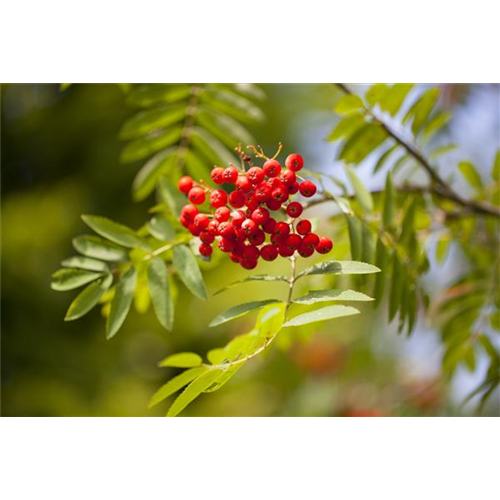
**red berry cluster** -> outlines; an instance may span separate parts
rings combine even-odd
[[[311,221],[300,218],[303,210],[302,203],[295,201],[289,201],[291,196],[298,193],[307,198],[312,197],[316,192],[317,186],[309,180],[299,180],[296,174],[303,166],[303,158],[297,154],[292,154],[287,157],[284,169],[276,159],[267,159],[262,167],[254,166],[249,156],[242,157],[251,167],[247,170],[233,167],[223,168],[215,166],[211,173],[212,180],[216,185],[228,184],[235,187],[228,195],[224,189],[212,189],[196,182],[190,177],[186,176],[181,178],[178,183],[179,190],[187,195],[191,203],[184,206],[181,212],[180,223],[201,240],[199,251],[201,255],[208,256],[212,254],[214,242],[218,239],[218,246],[220,250],[229,254],[231,259],[246,269],[256,268],[259,257],[267,261],[274,261],[278,255],[289,258],[296,252],[303,257],[309,257],[316,251],[322,254],[328,253],[332,248],[332,241],[328,238],[319,236],[311,231]],[[210,214],[200,212],[196,205],[202,205],[208,197],[212,208]],[[289,218],[287,221],[277,221],[270,213],[285,210]]]

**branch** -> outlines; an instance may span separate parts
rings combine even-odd
[[[429,176],[434,185],[432,189],[437,194],[467,208],[472,212],[483,215],[488,215],[500,218],[500,209],[488,203],[465,198],[448,185],[446,181],[441,177],[433,166],[428,161],[416,145],[399,136],[396,132],[369,108],[363,104],[365,112],[391,137],[402,147],[422,166]],[[336,86],[342,90],[345,94],[351,95],[355,95],[344,83],[336,83]]]

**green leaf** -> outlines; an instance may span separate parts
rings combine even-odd
[[[133,299],[137,278],[137,274],[134,267],[130,267],[127,271],[122,274],[116,286],[115,293],[110,305],[110,310],[106,326],[107,331],[106,335],[109,340],[111,338],[116,334],[123,324],[128,314]]]
[[[395,220],[395,214],[396,210],[395,201],[396,203],[395,196],[396,196],[392,179],[392,175],[390,171],[387,175],[385,188],[384,193],[383,222],[383,226],[388,229],[392,228],[394,224]]]
[[[267,305],[280,302],[275,299],[268,299],[270,300],[255,301],[237,305],[225,311],[216,317],[209,325],[209,327],[215,327],[235,319],[243,316],[251,312],[261,308]]]
[[[170,241],[174,239],[175,235],[174,229],[171,224],[166,217],[161,215],[157,215],[148,222],[146,227],[151,235],[159,240],[164,241]]]
[[[224,371],[215,369],[208,369],[210,370],[204,373],[196,379],[179,395],[170,408],[167,414],[168,417],[173,417],[177,415],[188,405],[203,392],[211,387],[224,373]]]
[[[362,99],[358,96],[353,94],[348,94],[342,96],[337,102],[334,108],[334,111],[339,114],[347,114],[364,108]]]
[[[191,87],[186,84],[145,84],[134,89],[129,95],[127,99],[127,103],[133,106],[144,107],[148,107],[157,104],[178,102],[187,98],[191,92]]]
[[[179,353],[169,356],[160,362],[158,366],[164,367],[168,367],[189,368],[196,367],[201,365],[203,360],[198,354],[190,352],[182,352],[184,353]]]
[[[77,288],[87,284],[101,277],[103,274],[99,272],[94,272],[78,269],[60,269],[52,275],[51,289],[58,291],[65,291]]]
[[[366,93],[366,100],[371,107],[373,107],[377,105],[377,103],[380,107],[389,89],[388,84],[384,83],[376,83],[369,87]]]
[[[365,119],[364,114],[357,113],[353,113],[344,117],[340,120],[332,131],[329,135],[326,140],[332,142],[340,139],[346,137],[350,137],[356,131],[362,127],[365,123]]]
[[[436,248],[436,258],[438,262],[443,262],[443,261],[447,254],[450,246],[451,240],[451,238],[447,235],[445,235],[437,241]]]
[[[414,135],[418,134],[424,124],[425,124],[437,101],[439,96],[439,88],[431,88],[424,93],[412,106],[403,119],[403,124],[413,118],[412,127],[412,131]]]
[[[434,160],[441,156],[457,149],[459,147],[455,144],[448,144],[439,147],[435,149],[431,152],[429,154],[429,158],[430,160]]]
[[[160,179],[160,192],[163,199],[175,217],[179,217],[181,211],[186,202],[186,198],[180,193],[176,187],[169,178],[163,176]]]
[[[190,139],[193,146],[207,158],[211,163],[215,164],[224,163],[222,164],[234,163],[236,160],[235,156],[231,153],[228,150],[219,140],[205,130],[199,127],[193,127],[191,131]]]
[[[374,237],[372,232],[370,228],[365,225],[362,225],[362,256],[361,260],[364,262],[369,263],[373,262],[374,258],[375,248]]]
[[[173,264],[177,271],[181,280],[182,280],[185,285],[194,295],[203,300],[207,300],[208,296],[204,282],[196,259],[186,245],[175,246],[173,250]]]
[[[161,176],[169,172],[174,166],[175,161],[174,150],[175,149],[169,148],[157,154],[147,161],[134,178],[132,187],[133,197],[135,201],[141,201],[149,196],[156,186],[158,181]]]
[[[258,330],[259,337],[267,339],[278,333],[282,327],[285,318],[286,304],[282,302],[279,302],[263,307],[258,315],[255,328]]]
[[[376,266],[381,269],[381,272],[376,275],[375,279],[374,292],[374,298],[377,302],[376,306],[378,307],[380,300],[383,296],[385,286],[386,278],[386,274],[388,271],[387,265],[389,256],[386,248],[384,244],[380,238],[378,237],[376,247]]]
[[[332,305],[296,316],[284,324],[283,327],[299,326],[312,323],[358,314],[360,311],[350,306],[336,305]]]
[[[211,182],[208,166],[209,165],[205,160],[201,159],[199,155],[195,154],[192,150],[187,150],[185,154],[185,164],[187,172],[193,179],[198,181],[203,180],[209,182]]]
[[[360,219],[354,215],[346,215],[350,244],[351,256],[354,261],[361,259],[362,255],[363,242],[362,238],[363,230],[363,225]]]
[[[385,141],[388,136],[384,129],[374,123],[367,123],[356,131],[354,134],[347,139],[342,148],[339,155],[339,159],[343,160],[347,163],[358,164],[367,156]]]
[[[204,373],[208,371],[207,367],[202,366],[202,367],[190,369],[173,378],[165,384],[152,396],[148,407],[151,408],[181,389],[185,386]]]
[[[397,144],[394,144],[381,155],[374,168],[373,172],[374,174],[378,172],[383,166],[385,162],[392,153],[396,150],[397,150],[398,146]]]
[[[403,83],[395,84],[387,90],[382,100],[381,105],[381,110],[389,112],[394,117],[400,109],[404,102],[408,94],[413,87],[413,84]]]
[[[224,371],[220,378],[218,378],[214,385],[203,391],[205,393],[209,393],[214,392],[218,390],[228,382],[235,374],[245,363],[239,363],[228,368],[224,370]]]
[[[495,182],[499,182],[500,180],[500,149],[499,149],[496,154],[494,163],[492,169],[491,173],[492,177]]]
[[[182,136],[182,127],[174,127],[164,131],[159,131],[143,138],[137,139],[129,143],[122,151],[120,159],[122,163],[131,163],[145,158],[163,149],[173,145],[179,142]]]
[[[143,136],[156,130],[171,126],[179,122],[185,118],[186,114],[186,105],[174,105],[172,106],[155,108],[139,112],[125,122],[120,132],[120,138],[125,140]]]
[[[162,326],[169,331],[172,331],[174,316],[174,304],[170,288],[170,284],[167,267],[164,261],[157,256],[151,262],[148,268],[148,286],[157,318]]]
[[[393,320],[398,310],[401,300],[401,294],[403,278],[403,272],[402,265],[398,257],[395,254],[393,257],[393,270],[391,282],[391,287],[389,297],[389,323]]]
[[[83,221],[92,229],[97,233],[113,242],[129,248],[141,248],[147,251],[151,249],[148,243],[136,234],[131,228],[113,221],[104,217],[89,215],[82,215]]]
[[[314,265],[298,274],[296,279],[311,275],[326,274],[336,274],[340,275],[359,274],[368,274],[380,272],[380,269],[372,265],[361,262],[353,261],[326,261]]]
[[[356,198],[364,212],[371,213],[374,209],[373,199],[370,193],[361,181],[352,168],[346,165],[346,170],[350,180],[356,196]]]
[[[112,284],[112,276],[110,275],[92,283],[85,288],[73,301],[69,307],[65,317],[65,321],[71,321],[80,318],[86,314],[96,305]]]
[[[253,281],[264,281],[268,282],[271,281],[275,281],[288,282],[288,279],[284,276],[280,276],[258,275],[253,275],[247,277],[243,279],[232,283],[222,288],[213,294],[217,295],[237,285]]]
[[[443,111],[435,114],[435,115],[428,123],[424,128],[422,135],[424,139],[428,139],[435,133],[445,126],[451,118],[451,114],[445,111]]]
[[[86,270],[100,272],[108,272],[109,270],[107,264],[99,260],[94,259],[86,257],[79,256],[75,256],[64,260],[61,264],[63,267],[83,269]]]
[[[73,239],[72,242],[75,249],[82,254],[88,257],[105,260],[106,261],[119,261],[127,259],[128,255],[128,251],[121,247],[94,235],[81,235]]]
[[[471,162],[460,162],[458,166],[460,171],[470,185],[478,189],[482,189],[482,183],[481,178],[474,166]]]
[[[311,290],[307,295],[294,299],[293,302],[295,303],[308,305],[320,302],[339,301],[372,301],[374,299],[362,293],[351,290],[329,289],[327,290]]]
[[[208,91],[200,94],[200,101],[204,103],[209,107],[214,109],[224,114],[232,117],[241,122],[252,123],[264,121],[265,116],[261,109],[247,99],[235,93],[227,91]]]

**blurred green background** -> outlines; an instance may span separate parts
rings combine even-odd
[[[129,191],[138,165],[120,165],[118,131],[132,111],[126,107],[123,91],[116,85],[74,85],[62,93],[57,85],[18,85],[2,85],[2,186],[1,403],[3,416],[155,416],[165,414],[168,403],[147,411],[148,400],[157,388],[177,372],[156,365],[166,355],[181,351],[193,351],[203,355],[208,349],[224,345],[230,337],[247,331],[253,320],[252,316],[209,331],[206,326],[215,315],[232,304],[270,294],[270,286],[255,283],[218,295],[205,304],[180,288],[174,334],[165,333],[151,311],[143,315],[132,312],[118,335],[110,341],[105,341],[104,322],[97,309],[80,320],[66,323],[62,320],[73,293],[57,293],[49,288],[51,274],[63,259],[72,254],[71,238],[86,231],[80,213],[101,214],[136,228],[146,220],[151,199],[134,205]],[[480,378],[462,373],[449,386],[439,378],[441,349],[437,333],[421,322],[411,339],[400,338],[384,321],[381,313],[368,304],[358,318],[329,322],[311,332],[281,332],[279,345],[246,366],[221,391],[201,397],[183,413],[188,416],[466,415],[471,409],[458,404]],[[268,98],[263,105],[268,120],[252,132],[271,151],[283,140],[287,152],[295,151],[303,154],[310,169],[341,169],[334,163],[335,147],[324,139],[337,119],[331,110],[338,96],[333,86],[305,85],[265,85]],[[489,106],[488,89],[446,87],[444,106],[461,109]],[[210,293],[247,273],[226,260],[210,267],[205,274]],[[333,225],[324,224],[325,209],[317,211],[323,222],[321,231],[335,238],[336,243],[332,257],[346,258],[348,247]],[[259,267],[259,272],[276,271],[276,265]],[[453,261],[447,262],[448,272],[453,271]],[[273,284],[279,295],[282,284]],[[479,165],[484,151],[477,151]],[[488,138],[494,148],[495,137]]]

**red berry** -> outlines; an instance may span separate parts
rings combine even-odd
[[[246,198],[245,204],[247,208],[253,211],[254,210],[259,207],[259,202],[256,198],[254,192],[249,192],[251,193],[247,193]]]
[[[265,242],[265,234],[263,230],[259,229],[256,230],[256,231],[248,236],[248,241],[253,245],[258,246]]]
[[[290,229],[289,225],[285,222],[278,222],[275,227],[275,229],[274,234],[281,238],[281,237],[285,237],[289,235],[290,231]]]
[[[193,205],[189,204],[184,206],[181,210],[181,216],[185,218],[187,220],[191,222],[195,219],[194,218],[199,212],[198,208]]]
[[[187,228],[191,223],[186,217],[181,214],[179,220],[182,225]]]
[[[251,190],[252,189],[252,185],[250,181],[247,177],[247,176],[240,175],[237,179],[235,183],[235,187],[245,193]]]
[[[300,246],[302,242],[302,238],[298,235],[296,234],[291,234],[286,238],[285,242],[285,246],[289,248],[289,249],[293,251],[297,250]]]
[[[263,259],[267,261],[273,261],[277,258],[278,254],[278,247],[272,244],[268,244],[264,246],[260,249],[260,254]]]
[[[315,184],[312,182],[308,180],[304,180],[300,185],[299,189],[301,194],[305,197],[311,197],[315,194],[317,189]]]
[[[298,202],[291,202],[287,207],[286,211],[289,216],[293,218],[295,218],[299,217],[302,213],[303,209],[302,205]]]
[[[256,187],[255,192],[255,197],[259,202],[263,202],[268,200],[271,196],[271,189],[266,182],[262,182]]]
[[[276,177],[280,174],[281,170],[281,166],[278,161],[271,159],[272,160],[268,160],[264,163],[263,168],[265,175],[269,177]]]
[[[184,176],[179,179],[178,184],[178,190],[187,195],[193,186],[193,179],[189,176]]]
[[[263,225],[264,224],[269,220],[270,216],[269,211],[262,207],[260,207],[253,211],[251,217],[254,222],[259,225]]]
[[[261,168],[257,167],[253,167],[249,169],[247,173],[247,177],[251,183],[251,184],[256,185],[263,181],[265,177],[265,173],[264,172]]]
[[[231,212],[229,208],[223,206],[216,209],[215,214],[215,219],[219,222],[224,222],[228,220],[230,216]]]
[[[218,189],[211,192],[210,197],[210,202],[213,207],[216,208],[224,207],[225,206],[227,202],[227,197],[228,199],[226,192],[220,189]]]
[[[215,239],[215,235],[212,234],[208,231],[202,231],[199,236],[200,240],[204,243],[208,244],[212,243]]]
[[[235,247],[235,243],[233,241],[226,238],[221,238],[218,245],[219,249],[224,252],[227,253],[231,252]]]
[[[218,233],[218,228],[219,222],[215,220],[211,220],[206,229],[206,231],[210,233],[211,235],[216,236]]]
[[[310,257],[314,252],[314,247],[310,247],[306,246],[302,243],[298,250],[299,255],[304,258]]]
[[[270,178],[267,182],[269,186],[270,186],[272,190],[276,188],[284,188],[285,186],[283,182],[277,177],[272,177],[274,178]]]
[[[202,188],[198,187],[194,187],[189,191],[188,196],[189,200],[195,205],[199,205],[205,202],[206,196],[205,192]]]
[[[202,255],[207,257],[211,255],[213,251],[212,247],[210,244],[206,243],[202,243],[199,247],[199,253]]]
[[[296,182],[296,174],[291,170],[283,170],[280,175],[280,179],[285,186],[290,186]]]
[[[306,219],[303,219],[297,223],[296,228],[297,232],[301,235],[306,235],[311,232],[312,226],[312,225],[310,221]]]
[[[272,234],[275,230],[276,224],[276,220],[273,218],[269,218],[266,223],[263,224],[262,227],[264,231],[268,234]]]
[[[190,231],[192,235],[197,236],[200,234],[201,230],[201,228],[200,228],[193,223],[190,223],[188,227],[189,232]]]
[[[270,199],[266,201],[266,206],[271,210],[275,211],[280,209],[281,207],[281,202],[275,199],[271,199],[273,198]]]
[[[287,157],[287,158],[285,162],[286,167],[291,170],[295,172],[299,171],[302,169],[303,165],[304,164],[303,159],[300,155],[296,154],[292,154]]]
[[[300,187],[298,181],[296,181],[288,187],[289,194],[291,195],[296,194],[299,190]]]
[[[252,245],[246,245],[243,254],[243,259],[248,260],[256,260],[258,259],[260,254],[259,250],[256,246]]]
[[[276,245],[278,247],[284,244],[285,241],[287,237],[287,235],[281,235],[276,233],[272,233],[270,239],[272,244]]]
[[[288,247],[283,245],[278,247],[279,255],[283,257],[289,257],[293,255],[294,251]]]
[[[247,237],[253,233],[257,230],[257,224],[251,219],[247,219],[242,223],[241,228]]]
[[[244,206],[245,202],[246,201],[245,196],[242,191],[237,190],[232,192],[231,192],[229,196],[229,203],[235,208],[240,208]]]
[[[329,238],[325,237],[320,237],[318,243],[315,248],[318,253],[323,254],[329,253],[332,249],[333,245],[332,241]]]
[[[193,222],[195,227],[200,228],[198,229],[203,230],[207,228],[210,221],[209,217],[205,214],[200,213],[195,216],[195,217]]]
[[[303,237],[302,244],[302,246],[306,247],[311,248],[314,250],[316,246],[319,242],[320,240],[317,234],[313,233],[311,233]]]
[[[277,187],[272,190],[271,195],[272,199],[273,199],[281,203],[285,202],[288,198],[288,190],[283,186],[279,187]]]
[[[232,223],[234,227],[241,227],[242,222],[247,218],[245,213],[241,210],[237,210],[233,212],[232,213]]]
[[[240,261],[240,257],[232,252],[229,255],[230,259],[235,263],[239,263]]]
[[[234,230],[233,225],[231,222],[223,222],[219,224],[218,229],[219,235],[223,237],[223,238],[227,238],[230,237]]]
[[[244,268],[248,270],[254,269],[257,265],[258,264],[257,260],[240,259],[240,265]]]
[[[224,183],[224,169],[220,167],[214,167],[212,171],[211,172],[211,178],[214,183],[220,185]]]
[[[235,183],[238,177],[238,172],[236,168],[234,167],[229,167],[224,170],[223,176],[224,178],[224,182],[231,184]]]

